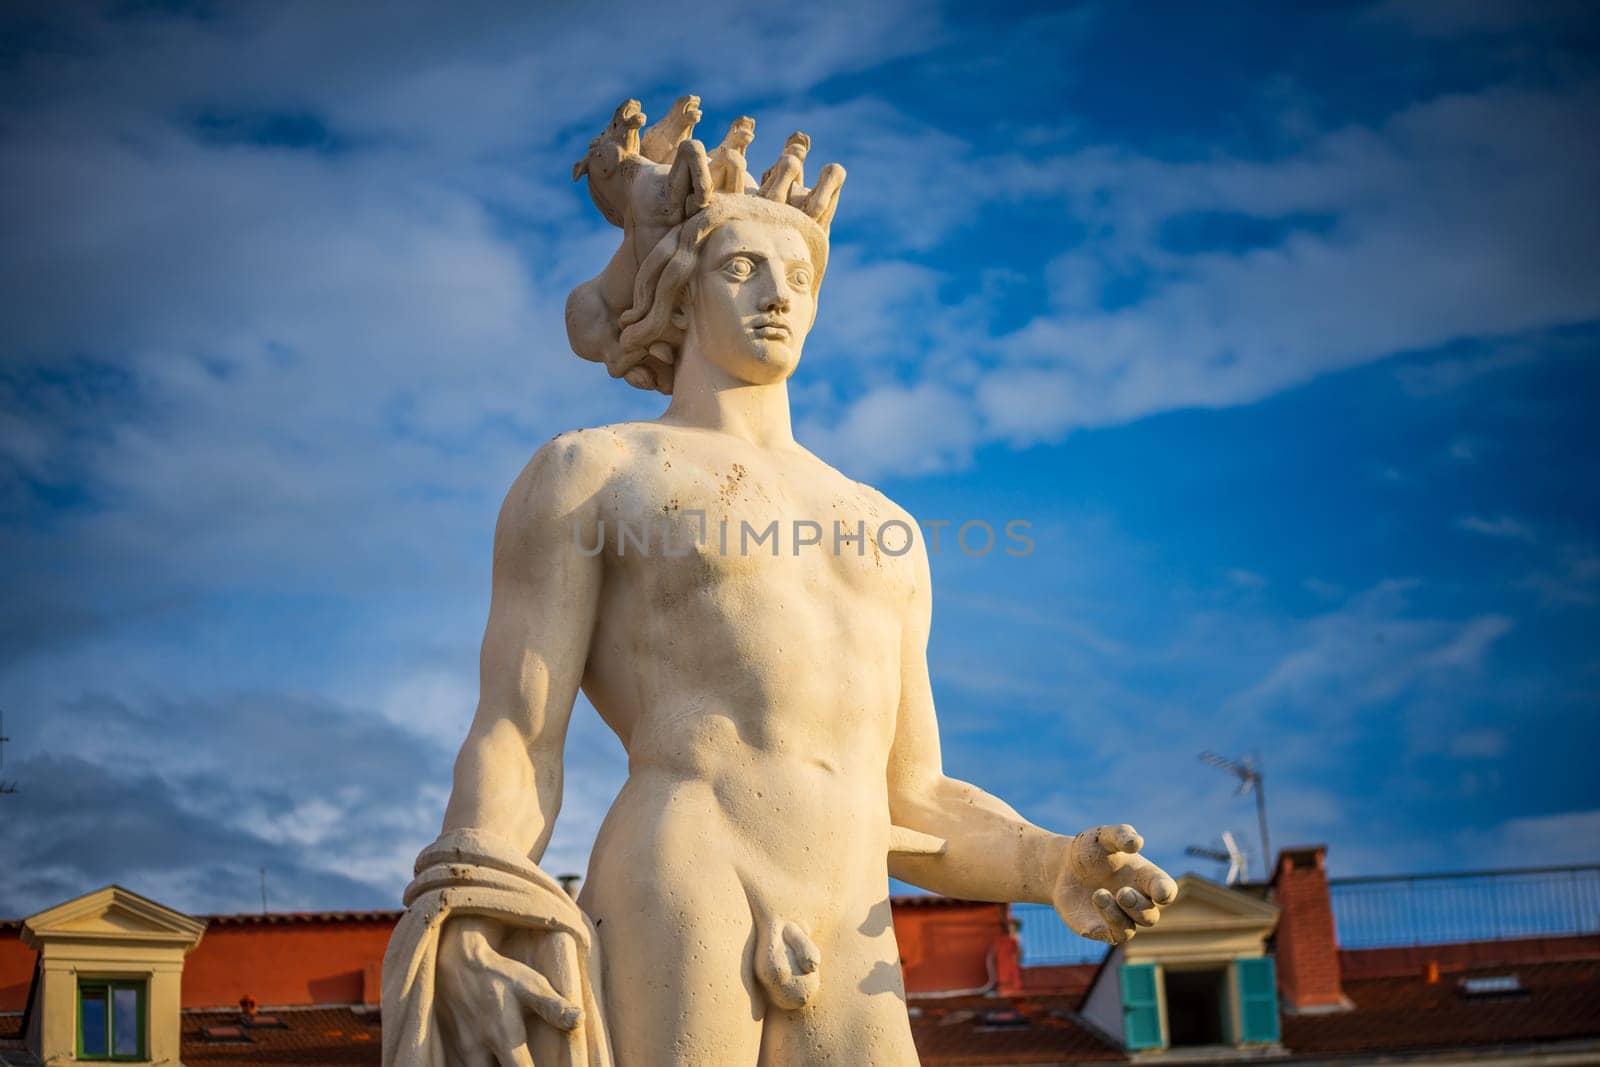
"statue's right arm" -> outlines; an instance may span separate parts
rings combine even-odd
[[[572,707],[583,676],[604,567],[599,554],[585,555],[577,544],[594,545],[600,495],[609,476],[581,432],[557,437],[538,451],[509,491],[496,525],[491,603],[480,656],[480,696],[474,720],[458,756],[443,832],[470,829],[494,835],[538,863],[547,845],[561,801],[563,747]],[[547,976],[500,952],[506,930],[488,918],[457,916],[445,923],[439,950],[440,993],[459,1033],[474,1035],[503,1067],[532,1067],[523,1012],[532,1010],[558,1029],[571,1030],[581,1018],[574,945],[562,946],[570,962]]]
[[[480,657],[480,695],[475,717],[455,764],[453,789],[444,820],[444,832],[470,827],[500,836],[537,862],[546,849],[561,802],[563,747],[573,705],[581,682],[597,610],[603,564],[600,554],[584,555],[578,544],[594,545],[600,495],[609,475],[585,433],[571,433],[553,439],[535,454],[507,495],[496,526],[491,601]]]

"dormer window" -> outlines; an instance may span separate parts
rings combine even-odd
[[[119,1062],[174,1065],[179,1062],[181,985],[184,959],[203,934],[206,922],[179,913],[115,885],[34,914],[23,921],[22,941],[39,954],[24,1029],[32,1054],[48,1064]]]
[[[136,1061],[145,1059],[147,1021],[146,1010],[147,986],[144,980],[79,978],[78,987],[78,1059],[88,1061]]]
[[[1265,943],[1277,924],[1278,908],[1256,896],[1187,874],[1180,882],[1179,901],[1164,912],[1161,924],[1110,951],[1092,983],[1080,1010],[1080,1020],[1132,1053],[1177,1048],[1219,1054],[1243,1047],[1271,1050],[1281,1038],[1275,965]]]
[[[1122,1035],[1124,1048],[1138,1050],[1171,1047],[1210,1047],[1271,1044],[1279,1039],[1278,1006],[1272,957],[1260,956],[1199,963],[1180,959],[1169,963],[1112,961],[1118,967],[1122,999]]]

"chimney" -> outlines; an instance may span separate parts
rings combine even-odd
[[[1010,908],[1006,906],[1006,931],[997,936],[991,949],[994,956],[994,975],[996,990],[1001,996],[1018,996],[1023,994],[1021,947],[1018,932],[1020,928],[1018,921],[1010,916]]]
[[[1312,1013],[1344,1010],[1352,1006],[1342,993],[1338,947],[1325,864],[1325,845],[1282,850],[1272,881],[1274,901],[1281,910],[1275,938],[1279,988],[1286,1011]]]

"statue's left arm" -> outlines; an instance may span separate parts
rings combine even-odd
[[[931,620],[931,580],[925,551],[917,543],[918,577],[904,633],[900,703],[888,768],[889,811],[894,825],[944,841],[942,850],[890,853],[889,873],[903,881],[950,896],[970,899],[1053,904],[1066,922],[1081,935],[1114,942],[1128,939],[1135,927],[1154,923],[1161,907],[1176,898],[1176,882],[1138,853],[1144,843],[1131,826],[1099,826],[1072,836],[1056,834],[1032,824],[1003,801],[976,786],[944,774],[926,653]]]

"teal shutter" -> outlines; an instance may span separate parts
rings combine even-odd
[[[1240,1043],[1248,1044],[1277,1042],[1280,1036],[1274,961],[1271,956],[1236,959],[1234,964],[1241,1025]]]
[[[1120,980],[1124,1021],[1124,1045],[1129,1050],[1159,1048],[1164,1045],[1158,999],[1157,972],[1156,964],[1124,963],[1120,970]]]

